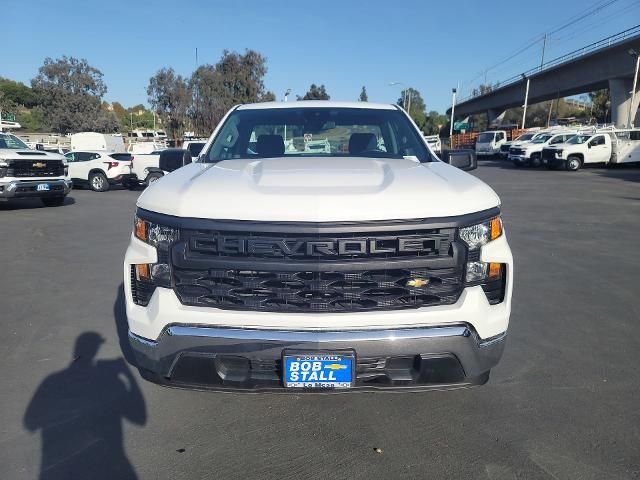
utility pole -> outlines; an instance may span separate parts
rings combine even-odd
[[[542,55],[541,58],[540,70],[542,70],[544,62],[544,58],[545,54],[547,39],[547,34],[545,33],[543,41]]]
[[[523,74],[522,75],[523,79],[526,79],[526,83],[525,98],[523,107],[522,127],[520,128],[525,129],[526,114],[527,108],[529,89],[530,82],[530,78]]]
[[[408,89],[408,99],[407,112],[409,115],[410,116],[411,101],[412,93],[411,89]]]
[[[631,55],[636,57],[636,62],[634,78],[632,91],[631,102],[629,106],[628,120],[627,124],[627,128],[633,128],[632,120],[635,120],[635,116],[632,117],[632,112],[634,105],[638,78],[638,74],[640,69],[640,54],[633,49],[631,49],[627,52]]]
[[[453,148],[452,142],[454,123],[454,115],[456,99],[457,88],[453,88],[452,91],[452,103],[451,114],[450,123],[450,127],[449,148]]]

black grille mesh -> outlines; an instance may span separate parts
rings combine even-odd
[[[435,271],[424,269],[378,270],[359,272],[291,272],[211,269],[205,270],[179,269],[174,266],[173,274],[175,291],[182,303],[188,305],[248,310],[291,311],[309,311],[322,312],[404,308],[455,303],[463,289],[462,268],[442,269]]]
[[[6,176],[11,177],[58,177],[64,175],[64,167],[62,161],[58,160],[13,160],[9,162],[9,166],[7,170]]]

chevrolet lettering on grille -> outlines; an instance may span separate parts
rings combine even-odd
[[[252,237],[225,235],[216,236],[194,236],[190,238],[190,250],[194,252],[236,255],[279,257],[294,257],[298,256],[329,257],[379,254],[383,255],[409,253],[428,255],[441,255],[441,239],[437,236],[389,236],[372,238],[310,239],[290,239],[263,237]]]

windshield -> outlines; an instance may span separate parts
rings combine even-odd
[[[21,140],[17,137],[13,135],[0,133],[0,149],[29,149],[29,147]]]
[[[568,139],[565,143],[570,144],[582,144],[587,142],[592,136],[593,135],[587,135],[577,134],[579,135],[575,135]]]
[[[491,132],[492,133],[482,133],[478,136],[477,143],[489,143],[493,141],[494,139],[495,134]]]
[[[248,159],[278,157],[358,157],[391,158],[415,157],[422,162],[434,161],[419,134],[400,110],[363,108],[300,107],[294,108],[239,109],[230,114],[204,157],[205,163],[231,159]]]
[[[518,137],[517,137],[515,141],[526,141],[531,140],[534,136],[534,134],[529,133],[527,134],[523,134]]]
[[[531,143],[538,144],[544,143],[552,137],[552,135],[540,135],[531,141]]]

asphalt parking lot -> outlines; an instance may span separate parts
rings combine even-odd
[[[405,394],[283,395],[220,394],[172,390],[147,383],[127,365],[126,322],[121,292],[123,255],[129,238],[137,192],[121,190],[99,193],[75,189],[65,207],[43,209],[37,200],[19,205],[0,204],[0,283],[2,330],[0,341],[4,378],[0,396],[0,463],[3,479],[57,478],[65,479],[320,478],[640,479],[640,307],[637,299],[640,292],[640,168],[588,169],[574,173],[515,169],[500,161],[482,161],[475,174],[489,183],[502,197],[504,222],[515,259],[516,276],[509,338],[505,355],[486,386],[465,390]]]

